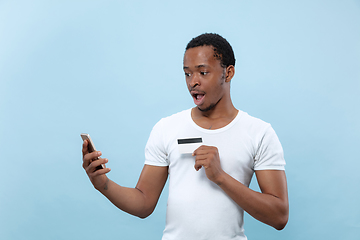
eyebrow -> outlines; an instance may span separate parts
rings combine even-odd
[[[195,68],[200,69],[198,68],[208,67],[208,65],[202,64],[195,66]],[[189,69],[189,67],[188,66],[184,66],[183,69]]]

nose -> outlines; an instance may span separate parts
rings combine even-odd
[[[198,86],[202,85],[200,83],[200,78],[196,75],[198,74],[193,74],[189,77],[189,81],[188,83],[191,88],[193,88],[197,86]]]

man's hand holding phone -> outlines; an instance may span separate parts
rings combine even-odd
[[[103,190],[107,188],[107,183],[109,180],[106,175],[111,170],[110,168],[106,168],[105,165],[108,161],[108,159],[99,157],[102,155],[100,151],[96,151],[91,140],[91,139],[86,138],[85,140],[82,133],[82,138],[84,139],[82,151],[83,155],[83,167],[85,170],[88,176],[94,187],[98,190]]]

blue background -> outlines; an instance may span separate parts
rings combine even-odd
[[[232,98],[236,107],[272,124],[282,142],[287,162],[287,172],[290,203],[290,218],[286,228],[279,232],[255,220],[249,214],[245,218],[245,228],[248,239],[358,239],[360,227],[359,155],[360,115],[360,0],[247,1],[34,1],[0,1],[0,150],[1,154],[0,193],[0,239],[123,239],[160,239],[165,222],[167,188],[163,193],[155,212],[149,218],[142,220],[119,211],[92,187],[82,167],[80,132],[90,133],[97,147],[109,161],[110,178],[122,185],[131,187],[135,186],[144,162],[144,147],[152,127],[161,118],[194,105],[186,88],[182,66],[184,48],[191,38],[205,32],[215,32],[224,36],[233,46],[236,56],[236,74],[232,81]],[[258,190],[255,177],[250,187]]]

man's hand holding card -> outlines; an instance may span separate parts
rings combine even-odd
[[[194,166],[197,171],[204,167],[207,176],[212,182],[218,183],[219,178],[224,172],[221,167],[219,155],[217,147],[203,145],[202,138],[200,137],[195,138],[190,138],[178,139],[178,146],[180,154],[192,154],[195,158],[195,164]]]

